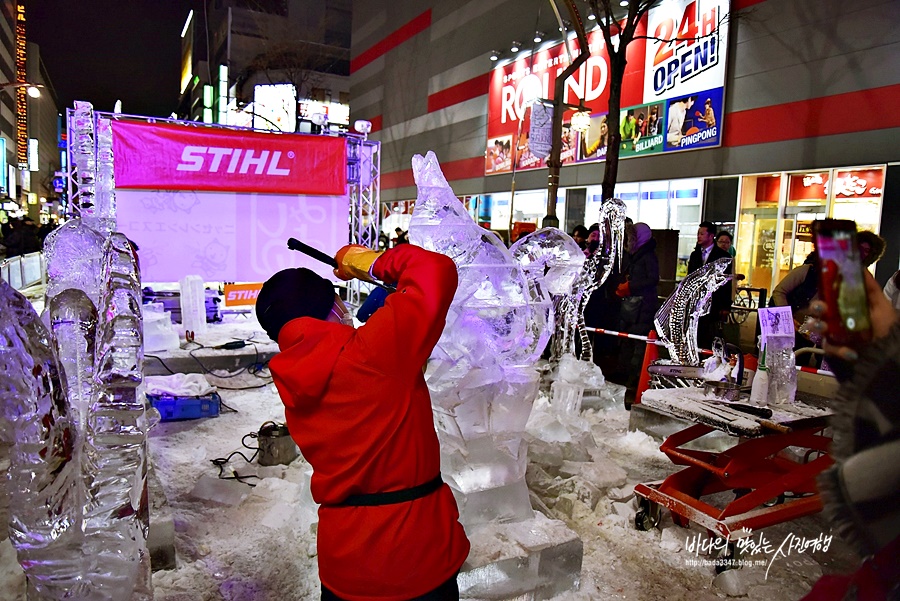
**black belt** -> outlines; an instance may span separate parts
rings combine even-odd
[[[435,478],[425,483],[413,487],[389,492],[351,495],[341,502],[330,506],[335,507],[376,506],[401,503],[410,501],[427,496],[440,488],[443,482],[440,473]]]

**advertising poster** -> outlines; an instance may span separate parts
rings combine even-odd
[[[581,137],[581,141],[579,151],[577,158],[578,162],[587,161],[601,160],[605,159],[607,153],[609,133],[608,118],[606,114],[592,115],[589,128]]]
[[[622,136],[622,144],[619,156],[624,157],[659,153],[663,151],[664,134],[665,130],[664,122],[665,103],[654,103],[621,110],[620,132]]]
[[[610,67],[605,41],[600,30],[589,31],[587,39],[591,55],[566,82],[561,100],[568,105],[581,105],[591,112],[591,127],[582,135],[564,129],[562,163],[605,160],[610,126],[626,130],[620,156],[625,157],[717,146],[722,140],[721,124],[728,28],[729,0],[669,0],[651,10],[636,30],[636,39],[628,46],[626,71],[623,78],[620,123],[607,124]],[[511,172],[514,154],[517,170],[546,167],[546,162],[535,155],[530,137],[531,100],[536,96],[548,101],[554,93],[556,78],[569,66],[569,53],[562,41],[533,53],[520,52],[514,61],[501,63],[490,73],[485,174]],[[577,38],[567,40],[572,56],[577,56],[579,50]],[[562,121],[567,124],[574,110],[566,108]],[[509,151],[502,150],[509,139]],[[506,160],[497,160],[506,151]],[[642,112],[644,123],[637,123]]]
[[[725,51],[727,47],[728,25],[726,17],[729,9],[728,0],[669,0],[649,11],[647,31],[652,40],[648,42],[645,55],[643,98],[644,102],[687,96],[723,86],[726,74]]]
[[[494,173],[507,172],[511,171],[512,161],[512,135],[505,135],[489,140],[485,155],[486,159],[485,172],[489,174]]]
[[[714,146],[718,146],[721,141],[722,103],[723,88],[719,88],[698,94],[675,98],[668,101],[666,110],[665,151],[675,151]]]

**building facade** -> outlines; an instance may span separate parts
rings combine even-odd
[[[848,3],[837,0],[734,0],[722,3],[729,14],[717,145],[694,150],[622,157],[616,194],[625,200],[632,218],[650,223],[654,229],[680,229],[679,257],[690,252],[698,221],[709,218],[736,232],[739,267],[754,286],[769,288],[809,250],[808,224],[818,216],[858,216],[861,227],[878,230],[888,241],[888,251],[876,274],[883,281],[900,263],[900,226],[895,226],[900,200],[900,119],[896,110],[900,95],[900,3],[884,0]],[[496,230],[506,230],[512,221],[539,221],[546,210],[547,168],[488,171],[497,113],[492,100],[492,79],[510,58],[509,45],[518,39],[529,53],[534,32],[558,32],[557,20],[545,1],[447,2],[396,0],[389,3],[356,0],[353,7],[353,39],[350,80],[352,118],[372,121],[374,138],[382,142],[382,200],[387,203],[415,199],[410,158],[433,149],[457,195],[472,198],[473,214]],[[604,161],[562,165],[557,211],[564,228],[597,220]],[[709,2],[682,2],[685,8],[696,6],[699,16]],[[521,135],[514,147],[522,151]],[[579,3],[585,16],[588,3]]]
[[[182,86],[179,116],[192,120],[286,131],[311,131],[313,126],[312,114],[317,113],[327,114],[326,124],[347,128],[349,115],[349,66],[351,11],[350,0],[326,0],[312,4],[298,0],[206,0],[204,14],[191,14],[187,19],[182,37]]]
[[[60,132],[58,102],[49,76],[40,58],[40,47],[28,41],[28,17],[24,3],[11,0],[3,0],[0,4],[0,109],[0,148],[0,221],[26,213],[34,220],[46,222],[59,211],[59,195],[53,181],[61,167],[59,141]],[[5,85],[25,82],[41,86],[41,95],[37,98],[29,97],[24,88]]]

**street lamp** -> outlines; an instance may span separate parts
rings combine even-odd
[[[41,95],[41,88],[45,87],[41,84],[35,84],[27,82],[11,82],[9,83],[0,84],[0,90],[8,89],[25,88],[27,95],[33,98],[39,98]]]

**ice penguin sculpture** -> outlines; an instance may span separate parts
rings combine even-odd
[[[726,272],[732,260],[728,258],[720,258],[689,274],[682,280],[676,290],[657,312],[654,319],[654,324],[673,361],[683,365],[699,365],[699,353],[697,347],[697,330],[699,318],[709,312],[713,292],[732,278]]]
[[[582,253],[573,253],[565,246],[566,235],[551,236],[545,232],[519,246],[521,261],[531,267],[528,274],[495,234],[476,225],[445,179],[434,153],[413,157],[413,170],[419,192],[409,228],[411,242],[454,259],[460,280],[442,335],[425,370],[442,451],[442,475],[455,494],[463,523],[472,542],[472,552],[459,578],[461,594],[478,597],[490,591],[498,560],[487,552],[496,536],[515,541],[518,532],[540,532],[547,544],[542,551],[532,549],[524,539],[517,548],[523,554],[509,559],[524,571],[507,577],[521,583],[523,595],[538,586],[525,571],[541,562],[540,573],[553,574],[551,589],[565,591],[579,580],[582,552],[582,541],[562,523],[533,512],[525,479],[527,446],[522,437],[538,390],[539,376],[534,366],[548,340],[551,322],[549,290],[565,282],[584,260]],[[509,525],[509,531],[496,531]]]

